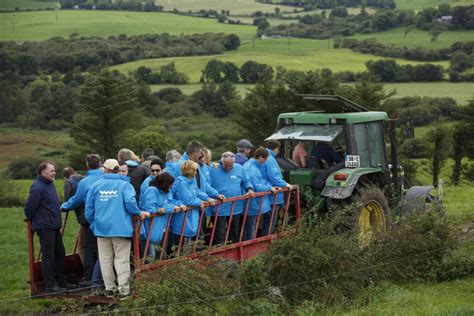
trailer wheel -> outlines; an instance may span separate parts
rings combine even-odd
[[[352,231],[357,233],[359,240],[362,245],[371,241],[376,235],[381,233],[386,229],[389,222],[389,208],[387,199],[382,190],[375,185],[370,183],[359,182],[355,188],[351,196],[347,199],[334,201],[337,206],[336,212],[341,218],[341,224],[336,227],[339,232],[348,231]]]

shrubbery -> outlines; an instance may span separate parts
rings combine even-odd
[[[24,201],[20,194],[21,190],[19,185],[13,181],[3,176],[0,176],[0,207],[4,207],[23,206]]]
[[[37,169],[40,163],[46,159],[39,157],[22,157],[13,160],[9,163],[8,167],[8,171],[11,178],[16,179],[28,179],[35,178],[37,174]]]

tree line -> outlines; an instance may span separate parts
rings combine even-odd
[[[329,9],[338,6],[354,7],[367,6],[378,8],[393,9],[397,6],[394,0],[340,0],[336,1],[328,0],[285,0],[281,1],[265,0],[257,0],[258,2],[291,6],[302,7],[307,11],[319,9]]]
[[[71,34],[69,38],[55,37],[45,41],[16,43],[12,41],[0,43],[0,58],[2,62],[0,66],[0,71],[18,72],[22,75],[37,74],[42,72],[51,73],[56,72],[65,73],[78,68],[83,71],[87,71],[92,68],[115,65],[142,59],[178,56],[206,55],[219,54],[227,50],[236,50],[240,45],[240,39],[236,34],[209,33],[175,36],[166,33],[160,34],[148,34],[133,36],[122,35],[105,38],[93,37],[83,37],[76,33]]]
[[[163,10],[163,6],[154,4],[156,3],[152,0],[138,0],[140,1],[132,0],[124,1],[102,0],[59,0],[61,9],[74,9],[97,10],[113,10],[126,11],[149,12],[160,12]]]
[[[321,13],[308,14],[299,18],[298,23],[282,24],[272,27],[268,25],[264,24],[258,27],[257,34],[259,36],[263,34],[270,36],[276,35],[297,37],[302,38],[325,39],[337,36],[349,36],[358,33],[370,33],[384,31],[392,28],[401,27],[405,28],[405,35],[414,28],[417,28],[428,31],[432,41],[436,41],[443,31],[452,30],[470,30],[474,29],[474,8],[471,6],[459,6],[451,8],[449,5],[441,5],[436,8],[428,8],[416,12],[412,10],[383,10],[371,15],[367,13],[365,7],[362,7],[360,13],[353,15],[349,14],[345,6],[339,6],[332,9],[329,14],[325,10]],[[451,18],[443,20],[447,15]]]

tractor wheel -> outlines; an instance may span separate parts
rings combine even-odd
[[[369,242],[378,234],[382,232],[386,229],[389,222],[389,208],[387,199],[382,190],[373,184],[369,183],[359,182],[350,197],[344,200],[334,201],[337,206],[337,214],[341,214],[342,218],[341,223],[337,228],[338,232],[348,231],[352,231],[357,233],[360,243],[365,244]]]

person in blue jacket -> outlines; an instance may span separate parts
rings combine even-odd
[[[118,174],[119,170],[119,164],[117,160],[113,159],[108,159],[103,164],[105,175],[92,186],[88,193],[85,212],[86,217],[97,240],[101,273],[105,284],[107,296],[112,296],[117,290],[115,279],[114,268],[117,273],[118,289],[121,296],[125,297],[130,295],[130,266],[131,238],[133,235],[132,216],[139,216],[143,219],[151,215],[148,212],[140,211],[137,205],[134,188],[128,181],[124,181],[122,176]]]
[[[231,152],[226,152],[222,154],[221,159],[218,164],[211,169],[211,185],[221,194],[228,198],[253,193],[253,186],[247,174],[241,165],[235,163],[235,155]],[[227,230],[227,226],[232,207],[232,203],[224,203],[219,208],[217,216],[217,221],[215,229],[215,244],[220,244],[224,242]],[[243,200],[235,202],[230,225],[230,240],[235,243],[239,241],[240,237],[242,213],[246,204]],[[215,212],[211,215],[216,216]]]
[[[143,195],[148,188],[152,180],[163,171],[164,167],[163,162],[161,159],[157,158],[158,159],[153,159],[150,163],[150,170],[151,174],[144,180],[140,187],[140,198],[139,205],[141,204],[141,200]]]
[[[79,182],[75,194],[60,206],[62,209],[68,211],[73,210],[79,207],[85,207],[88,191],[95,182],[102,178],[104,174],[101,168],[101,157],[96,154],[88,154],[86,157],[86,166],[88,170],[86,177]],[[78,283],[81,286],[91,286],[92,282],[94,267],[98,258],[97,249],[97,240],[90,228],[90,224],[86,220],[85,223],[79,223],[84,226],[85,234],[84,268],[84,280]]]
[[[262,227],[261,236],[264,236],[268,234],[269,230],[271,214],[270,200],[268,195],[263,197],[252,198],[250,201],[249,207],[245,224],[244,240],[248,240],[253,239],[255,234],[257,217],[260,213],[260,218],[259,222],[262,223]],[[260,192],[271,191],[275,194],[278,190],[278,188],[274,187],[262,176],[261,170],[269,156],[269,152],[263,147],[261,146],[255,150],[254,157],[244,164],[244,169],[248,175],[252,183],[255,192]]]
[[[211,199],[201,191],[197,187],[193,180],[198,170],[198,163],[188,160],[181,165],[181,171],[182,175],[178,176],[173,184],[172,189],[173,199],[180,201],[183,204],[189,207],[195,207],[191,210],[188,211],[187,219],[184,211],[172,215],[168,246],[168,252],[172,251],[173,246],[178,245],[184,223],[184,227],[183,235],[187,240],[188,242],[198,233],[200,212],[199,207],[203,206],[204,207],[215,202],[215,200]],[[186,222],[183,221],[186,217]]]
[[[267,144],[267,149],[269,156],[261,171],[264,178],[266,180],[274,187],[286,188],[284,187],[292,188],[293,186],[285,181],[282,176],[281,170],[276,159],[276,158],[280,151],[281,143],[277,140],[270,140]],[[272,222],[272,226],[270,232],[270,234],[274,232],[278,221],[278,214],[282,209],[284,204],[283,193],[278,193],[276,201],[274,207],[274,196],[270,196],[270,201],[271,207],[275,209]]]
[[[168,220],[169,214],[172,213],[186,210],[186,206],[179,201],[173,199],[171,191],[171,187],[174,181],[173,176],[168,173],[160,173],[151,181],[149,186],[145,192],[141,194],[139,208],[152,214],[159,214],[162,216],[155,217],[151,233],[150,230],[151,219],[146,219],[140,234],[142,257],[146,245],[147,237],[151,234],[148,254],[151,258],[155,258],[154,244],[161,242]],[[150,169],[154,168],[153,162]]]
[[[42,272],[45,283],[45,290],[50,293],[61,292],[74,287],[66,282],[64,275],[64,265],[65,251],[60,230],[62,226],[61,211],[59,205],[59,201],[54,182],[56,174],[55,167],[51,162],[44,162],[39,165],[37,173],[38,175],[30,188],[29,195],[24,210],[26,218],[32,222],[31,228],[38,234],[42,251],[42,260],[41,264]]]
[[[174,176],[176,173],[175,169],[178,161],[181,159],[181,155],[178,151],[173,149],[173,150],[168,151],[166,155],[166,159],[164,172],[167,172]]]

